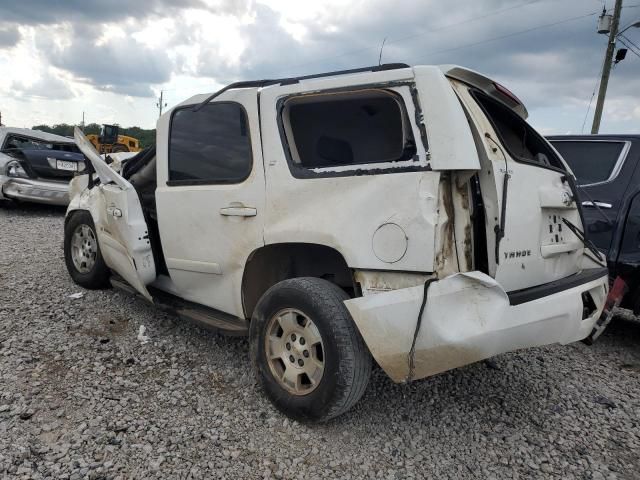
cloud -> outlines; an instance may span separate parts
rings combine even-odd
[[[14,25],[8,25],[6,26],[0,26],[0,49],[12,47],[16,45],[20,41],[21,35],[19,29]]]
[[[12,83],[11,89],[15,98],[26,101],[43,99],[66,100],[76,97],[74,93],[66,81],[50,69],[43,76],[39,78],[33,83],[27,85],[17,82]]]
[[[69,73],[78,81],[91,85],[99,90],[134,96],[148,97],[153,95],[151,85],[165,83],[170,77],[173,65],[166,52],[160,49],[149,48],[127,35],[113,37],[101,43],[97,43],[99,32],[84,32],[85,36],[79,35],[75,29],[70,40],[62,45],[56,45],[53,38],[45,34],[37,38],[41,50],[48,49],[46,59],[53,66]]]
[[[3,21],[26,25],[51,24],[66,22],[75,23],[79,22],[102,23],[107,23],[129,18],[135,18],[139,19],[154,15],[164,16],[186,8],[206,8],[206,3],[202,0],[149,0],[141,1],[119,0],[66,0],[62,1],[40,0],[26,0],[22,1],[8,0],[0,0],[0,8]]]
[[[317,0],[308,3],[297,0],[153,0],[134,2],[127,0],[67,0],[59,3],[48,0],[0,0],[3,25],[0,29],[0,69],[10,72],[10,65],[26,60],[3,53],[2,46],[21,45],[20,55],[28,54],[41,72],[51,67],[64,74],[64,84],[74,92],[84,92],[86,87],[98,92],[144,99],[161,89],[172,90],[171,97],[179,102],[183,91],[191,90],[195,80],[206,76],[212,83],[225,84],[236,80],[293,76],[377,64],[382,40],[386,38],[382,61],[415,64],[455,63],[480,71],[505,84],[525,101],[530,111],[557,112],[558,122],[574,123],[563,130],[580,127],[602,64],[607,38],[596,33],[596,22],[601,6],[597,1],[567,0],[560,2],[549,0],[407,0],[400,4],[383,0]],[[640,76],[640,59],[631,55],[613,70],[608,98],[613,107],[630,101],[629,109],[614,108],[610,114],[637,129],[637,95],[637,80]],[[624,9],[623,25],[635,20],[633,9]]]

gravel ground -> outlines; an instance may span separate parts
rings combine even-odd
[[[405,386],[392,384],[379,369],[374,371],[367,393],[354,410],[325,425],[301,425],[276,412],[262,395],[251,373],[246,340],[221,337],[159,312],[141,301],[116,291],[84,291],[71,282],[64,265],[62,247],[63,210],[34,206],[0,209],[0,475],[4,478],[305,478],[556,478],[632,479],[640,477],[640,321],[619,317],[594,347],[579,344],[541,348],[506,355]],[[145,325],[150,341],[143,345],[137,338],[140,325]],[[68,297],[82,291],[81,299]]]

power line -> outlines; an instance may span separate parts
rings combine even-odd
[[[498,10],[476,17],[458,22],[446,25],[442,27],[431,29],[429,31],[411,35],[398,38],[389,42],[390,43],[397,43],[401,41],[418,37],[430,33],[436,33],[449,28],[470,23],[496,15],[508,11],[527,6],[534,3],[538,3],[544,0],[532,0],[527,2]]]
[[[442,50],[430,52],[429,56],[458,50],[472,47],[520,35],[534,31],[555,26],[590,17],[598,14],[600,12],[594,12],[584,15],[573,17],[558,21],[533,27],[531,28],[491,38],[482,41]],[[427,56],[418,58],[420,60]]]
[[[619,41],[625,45],[628,49],[630,51],[637,56],[640,57],[640,53],[635,50],[635,49],[625,42],[623,38],[619,37]],[[625,36],[624,38],[626,38]]]
[[[496,10],[480,16],[474,17],[454,23],[445,25],[441,27],[414,34],[396,38],[386,42],[387,45],[399,43],[409,39],[411,39],[426,35],[426,34],[435,33],[454,27],[470,23],[503,13],[508,11],[527,6],[531,4],[548,0],[531,0],[524,3]],[[365,47],[348,51],[338,54],[317,59],[312,61],[294,65],[290,67],[291,69],[324,62],[328,60],[332,60],[337,58],[367,51],[377,50],[378,47],[373,46],[371,47]]]
[[[639,46],[636,44],[630,39],[625,35],[621,34],[620,37],[624,38],[624,39],[636,48],[640,50],[640,46]]]

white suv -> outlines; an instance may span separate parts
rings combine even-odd
[[[554,343],[569,343],[588,337],[601,313],[607,293],[607,272],[598,253],[584,238],[573,178],[566,165],[550,144],[526,123],[527,110],[509,90],[479,74],[459,67],[387,65],[297,78],[236,83],[214,94],[194,96],[163,115],[157,123],[157,147],[109,167],[77,130],[76,141],[93,166],[93,173],[75,178],[65,226],[65,259],[72,278],[87,289],[114,285],[137,292],[150,301],[224,332],[251,335],[251,356],[265,392],[280,409],[298,419],[325,420],[341,414],[355,404],[365,391],[373,358],[396,383],[418,379],[515,349]]]

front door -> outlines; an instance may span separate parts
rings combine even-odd
[[[156,195],[159,230],[168,271],[177,294],[183,298],[239,317],[243,316],[241,289],[244,266],[249,255],[264,244],[263,237],[265,186],[258,118],[257,93],[255,89],[229,90],[201,108],[195,109],[196,104],[186,104],[177,107],[159,122],[159,135],[168,135],[168,149],[158,152],[158,183]]]
[[[73,132],[76,144],[91,163],[99,178],[99,184],[86,193],[95,197],[91,204],[91,213],[96,227],[100,248],[106,264],[123,278],[141,294],[150,300],[152,299],[145,286],[156,279],[156,269],[147,225],[138,195],[133,186],[125,179],[108,166],[96,151],[92,144],[77,126]]]

